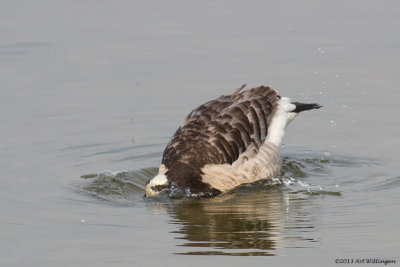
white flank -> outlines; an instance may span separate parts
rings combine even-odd
[[[250,146],[232,165],[228,164],[213,164],[205,165],[202,169],[203,174],[202,177],[202,181],[223,192],[227,191],[243,183],[250,183],[261,179],[265,179],[279,176],[281,172],[281,168],[282,164],[278,147],[274,144],[270,142],[265,142],[260,148],[257,154],[253,153],[253,150]]]
[[[290,99],[286,97],[282,97],[278,102],[278,108],[272,119],[271,123],[268,128],[268,134],[266,138],[266,142],[270,142],[274,144],[279,147],[282,141],[285,131],[286,126],[295,118],[298,113],[293,112],[297,107],[291,103]]]

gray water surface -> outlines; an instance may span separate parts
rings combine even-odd
[[[395,1],[228,1],[44,1],[3,1],[0,5],[0,176],[0,266],[182,266],[189,263],[193,266],[268,266],[318,266],[335,265],[335,259],[374,259],[400,261],[399,252],[400,123],[399,119],[400,5]],[[321,103],[323,109],[303,113],[288,127],[281,150],[284,163],[284,174],[279,179],[242,186],[211,200],[173,199],[164,196],[144,199],[144,184],[157,170],[165,145],[188,112],[204,102],[231,92],[244,83],[249,88],[266,84],[297,101]]]

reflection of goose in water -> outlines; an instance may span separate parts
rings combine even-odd
[[[239,93],[245,87],[243,86],[230,95],[224,96],[206,103],[192,111],[175,133],[164,152],[158,175],[152,178],[146,186],[146,196],[158,195],[162,190],[183,190],[197,196],[212,196],[229,190],[241,184],[280,175],[282,163],[280,158],[279,147],[283,137],[286,125],[301,111],[320,108],[319,104],[304,104],[290,101],[288,97],[280,97],[276,91],[269,87],[261,86]]]
[[[300,237],[287,236],[287,228],[292,230],[300,226],[290,223],[285,217],[287,206],[283,191],[278,188],[270,190],[261,190],[243,193],[244,188],[234,190],[227,195],[221,195],[212,200],[187,202],[182,205],[172,205],[169,210],[173,223],[179,225],[179,230],[173,232],[180,235],[176,238],[184,240],[182,244],[176,254],[193,255],[220,255],[267,256],[274,255],[274,249],[285,246],[286,242]],[[303,220],[302,225],[309,229],[313,227]]]

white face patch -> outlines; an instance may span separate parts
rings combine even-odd
[[[168,179],[166,175],[164,174],[158,174],[150,180],[147,184],[145,189],[146,193],[146,196],[153,196],[159,194],[160,191],[156,190],[154,190],[155,187],[166,186],[169,184]]]
[[[159,174],[157,175],[150,180],[149,184],[152,186],[163,185],[168,184],[168,180],[166,175],[164,174]]]

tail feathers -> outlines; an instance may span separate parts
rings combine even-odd
[[[293,102],[292,105],[293,103],[296,107],[294,111],[292,112],[299,113],[303,111],[314,109],[318,109],[322,107],[322,106],[316,103],[312,103],[308,104],[304,103]]]

